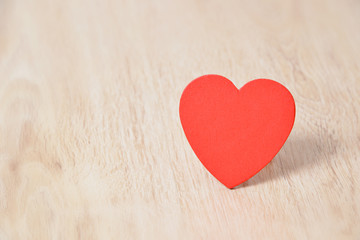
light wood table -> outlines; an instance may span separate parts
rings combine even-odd
[[[196,1],[192,0],[160,1],[92,1],[2,0],[0,4],[0,239],[279,239],[360,239],[360,1],[349,0],[263,1]],[[227,189],[206,171],[191,149],[182,130],[178,113],[179,100],[183,89],[194,78],[210,73],[219,74],[231,79],[238,88],[254,78],[271,78],[283,84],[294,94],[297,110],[294,128],[287,142],[271,163],[252,179],[233,190]]]

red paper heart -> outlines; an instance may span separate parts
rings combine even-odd
[[[210,173],[227,187],[232,188],[251,178],[269,163],[282,147],[291,131],[295,118],[295,104],[291,93],[282,85],[272,80],[258,79],[247,83],[241,89],[237,89],[231,81],[219,75],[206,75],[193,80],[185,89],[180,100],[180,118],[186,136],[192,148],[197,156]]]

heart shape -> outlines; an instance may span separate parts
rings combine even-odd
[[[218,75],[205,75],[194,80],[185,88],[180,100],[180,120],[186,136],[193,150],[199,159],[211,174],[227,187],[232,188],[244,182],[256,174],[270,162],[282,147],[290,133],[295,119],[295,103],[292,95],[283,85],[272,80],[264,79],[258,79],[249,82],[238,90],[230,80]]]

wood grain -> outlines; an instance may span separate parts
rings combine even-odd
[[[360,25],[360,1],[349,0],[259,1],[194,1],[190,0],[160,1],[92,1],[1,0],[0,5],[0,239],[360,239],[360,233]],[[239,87],[250,80],[264,77],[279,81],[293,93],[297,107],[297,115],[293,131],[283,148],[270,164],[252,179],[233,190],[228,190],[207,172],[193,153],[182,131],[178,115],[178,104],[182,90],[194,78],[210,72],[226,76]]]

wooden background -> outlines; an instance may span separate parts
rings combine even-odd
[[[360,239],[360,1],[314,1],[231,1],[212,0],[140,1],[96,1],[0,0],[0,239],[278,239]],[[293,93],[297,107],[297,115],[293,131],[283,148],[270,164],[252,179],[233,190],[228,190],[208,173],[193,153],[183,133],[178,116],[179,99],[183,89],[194,78],[210,72],[226,76],[239,87],[250,80],[264,77],[279,81]]]

